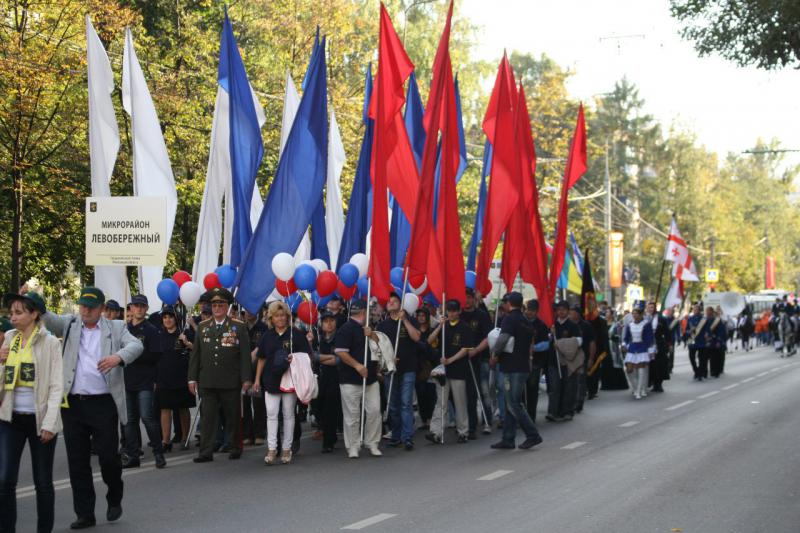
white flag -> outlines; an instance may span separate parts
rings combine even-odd
[[[89,144],[91,179],[91,194],[95,197],[107,197],[111,195],[109,184],[117,156],[120,143],[118,125],[111,97],[114,87],[114,80],[111,65],[106,52],[94,28],[88,15],[86,15],[87,67],[89,124]],[[107,299],[114,299],[124,307],[127,303],[128,289],[125,266],[96,266],[94,284],[103,291]]]
[[[339,129],[333,109],[331,109],[327,169],[325,222],[326,226],[326,237],[330,259],[330,268],[335,272],[345,223],[341,196],[340,181],[342,170],[346,160],[346,156]]]
[[[165,197],[167,204],[167,249],[171,239],[177,205],[177,195],[169,157],[156,111],[141,68],[135,53],[131,31],[128,27],[124,47],[122,85],[123,107],[130,117],[132,134],[134,194],[139,197]],[[161,301],[157,294],[156,287],[162,278],[163,266],[139,267],[139,289],[149,300],[151,313],[161,308]]]
[[[688,246],[678,230],[674,217],[671,222],[670,231],[668,237],[664,260],[674,262],[672,272],[673,276],[684,281],[699,281],[693,261],[689,253]]]

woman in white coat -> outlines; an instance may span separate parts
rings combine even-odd
[[[57,434],[61,429],[60,409],[63,393],[63,376],[60,342],[39,323],[46,310],[44,302],[38,294],[29,292],[23,295],[11,294],[5,296],[5,304],[10,310],[10,319],[14,329],[7,332],[0,352],[0,370],[2,377],[0,398],[0,531],[14,531],[16,520],[16,490],[20,463],[26,440],[30,450],[37,505],[37,532],[49,532],[53,529],[54,513],[53,463]]]

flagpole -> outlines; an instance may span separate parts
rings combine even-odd
[[[655,295],[654,301],[657,306],[660,299],[660,293],[662,285],[663,275],[666,263],[666,259],[662,259],[662,262],[658,282],[657,289]]]
[[[445,357],[445,329],[447,321],[446,310],[446,294],[443,290],[441,305],[445,312],[442,323],[441,356],[443,360]],[[441,417],[442,421],[441,426],[442,430],[441,437],[441,444],[444,444],[444,436],[446,427],[445,414],[445,405],[449,398],[445,397],[445,387],[442,385],[441,412]],[[445,385],[447,384],[446,369],[445,371]]]
[[[361,406],[360,429],[360,444],[359,448],[363,447],[364,443],[365,419],[365,406],[366,384],[367,377],[362,377],[362,397]],[[368,277],[368,287],[366,309],[365,328],[369,327],[370,311],[371,285],[371,279]],[[365,336],[364,359],[364,366],[368,373],[368,360],[367,360],[369,348],[369,337]]]

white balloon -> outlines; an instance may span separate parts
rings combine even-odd
[[[414,288],[412,286],[412,291],[415,295],[419,295],[423,293],[427,288],[428,282],[427,277],[425,277],[422,284],[421,283],[420,287]]]
[[[298,266],[306,264],[310,266],[315,270],[318,275],[320,271],[318,266],[313,260],[307,259],[302,261],[301,261],[299,265],[296,266]]]
[[[403,308],[407,314],[412,315],[416,312],[419,306],[419,299],[416,294],[406,293],[403,299]]]
[[[295,264],[293,256],[287,253],[283,252],[275,255],[272,260],[271,265],[273,272],[278,279],[282,281],[289,281],[293,277],[295,269]]]
[[[324,260],[320,259],[314,259],[310,262],[316,267],[318,273],[323,272],[329,270],[327,263]]]
[[[369,261],[366,254],[360,253],[356,253],[351,257],[350,262],[359,269],[359,278],[366,276],[368,269],[369,265]]]
[[[197,283],[193,281],[186,281],[180,288],[179,293],[181,302],[189,308],[193,307],[199,300],[203,292],[203,288]]]

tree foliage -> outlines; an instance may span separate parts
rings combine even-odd
[[[769,70],[789,66],[800,67],[800,3],[795,0],[671,0],[671,14],[680,22],[684,24],[681,33],[684,38],[693,42],[700,55],[717,54],[742,66],[752,65]]]

